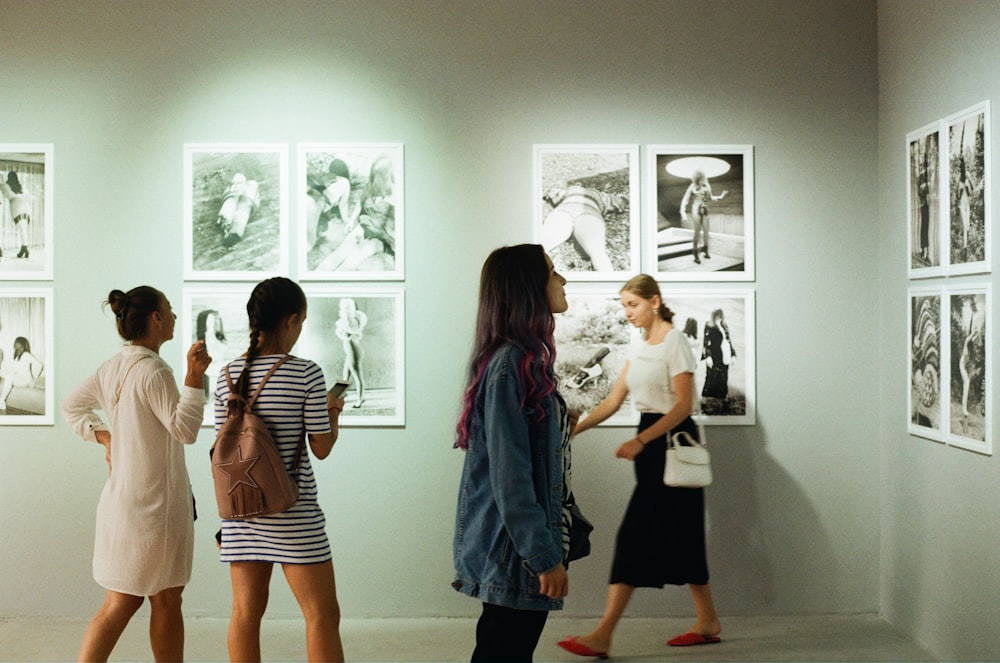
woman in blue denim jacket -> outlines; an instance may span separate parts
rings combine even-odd
[[[458,422],[456,447],[467,450],[459,492],[454,543],[455,589],[484,602],[471,661],[530,661],[550,610],[560,609],[569,589],[566,568],[570,506],[569,448],[570,414],[558,393],[554,371],[553,314],[566,311],[565,279],[555,272],[551,261],[540,246],[527,244],[494,250],[482,269],[476,336],[462,414]]]

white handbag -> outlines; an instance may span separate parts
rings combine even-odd
[[[664,473],[664,484],[673,487],[698,488],[709,486],[712,481],[712,473],[709,453],[703,442],[699,442],[686,431],[681,431],[667,438],[666,459]],[[704,442],[704,428],[699,425],[699,434]]]

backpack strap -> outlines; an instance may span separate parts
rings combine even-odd
[[[247,410],[250,410],[261,392],[264,385],[280,366],[289,359],[292,355],[286,355],[277,361],[268,371],[264,376],[256,389],[249,399],[245,400]],[[296,452],[293,464],[293,471],[292,475],[297,481],[298,467],[305,445],[305,435],[303,435]],[[223,371],[230,391],[230,399],[235,395],[242,400],[242,395],[235,394],[235,386],[230,375],[230,364],[225,367]],[[246,365],[243,370],[247,370]]]

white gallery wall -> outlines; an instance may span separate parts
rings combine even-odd
[[[908,260],[906,232],[907,196],[906,133],[986,100],[992,101],[993,221],[993,274],[926,280],[930,283],[992,284],[994,308],[989,323],[995,324],[998,286],[997,269],[997,114],[1000,101],[1000,80],[997,76],[1000,51],[995,29],[1000,23],[1000,1],[938,3],[933,1],[879,0],[879,157],[877,175],[879,183],[879,289],[880,299],[878,351],[882,487],[880,493],[882,542],[880,600],[882,614],[923,643],[942,660],[998,660],[1000,656],[1000,539],[1000,462],[995,421],[993,428],[993,456],[984,456],[906,434],[909,361],[907,350]],[[999,364],[995,355],[987,368],[995,378]],[[998,347],[996,331],[992,332],[994,353]]]
[[[754,145],[756,220],[757,426],[711,429],[717,483],[708,491],[709,558],[717,604],[722,614],[873,613],[898,601],[880,602],[880,531],[887,527],[900,545],[920,536],[919,521],[904,524],[904,504],[915,500],[944,521],[943,504],[921,493],[924,482],[895,466],[931,467],[919,454],[942,455],[957,479],[991,461],[913,443],[905,438],[903,367],[903,248],[877,203],[886,175],[898,174],[894,134],[879,153],[876,3],[867,0],[554,2],[502,1],[191,2],[2,0],[0,142],[52,142],[55,146],[55,365],[51,369],[57,401],[118,347],[112,319],[100,307],[109,290],[147,283],[163,289],[177,306],[182,294],[182,151],[184,142],[401,142],[405,147],[406,426],[344,430],[331,457],[316,467],[328,520],[343,611],[346,617],[473,615],[479,606],[451,590],[451,538],[461,454],[451,446],[473,328],[479,269],[490,249],[532,239],[532,144],[550,143],[747,144]],[[103,595],[90,576],[94,512],[106,471],[100,448],[80,441],[60,420],[52,427],[0,427],[0,615],[90,615]],[[575,442],[575,491],[596,526],[594,555],[572,566],[569,614],[597,615],[603,607],[614,535],[632,486],[631,467],[612,455],[629,430],[603,427]],[[194,576],[185,597],[187,615],[228,615],[228,571],[216,559],[207,427],[187,458],[200,509]],[[687,591],[639,591],[630,615],[690,615]],[[283,583],[275,581],[269,615],[290,617],[299,611]],[[898,136],[923,118],[910,109],[886,124]],[[179,338],[162,348],[179,373],[184,344]],[[928,116],[949,110],[941,98]],[[890,550],[881,563],[901,567]],[[956,485],[941,478],[938,495]],[[959,513],[975,515],[971,499]]]

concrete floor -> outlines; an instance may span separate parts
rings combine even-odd
[[[612,652],[613,661],[935,661],[931,655],[911,639],[874,615],[853,616],[723,617],[722,644],[683,648],[666,647],[665,639],[686,630],[690,619],[625,618],[619,626]],[[348,661],[389,662],[420,661],[468,661],[473,647],[475,620],[463,618],[432,619],[347,619],[342,625],[342,636]],[[88,620],[43,618],[0,618],[0,661],[74,661]],[[188,661],[227,661],[225,639],[228,620],[212,618],[187,618],[186,623],[186,657]],[[266,661],[305,661],[303,622],[296,620],[266,619],[262,630],[263,656]],[[535,653],[535,661],[587,661],[560,650],[555,643],[564,637],[586,632],[597,620],[551,616]],[[113,655],[111,661],[147,661],[152,659],[146,635],[148,620],[137,616],[124,634]]]

